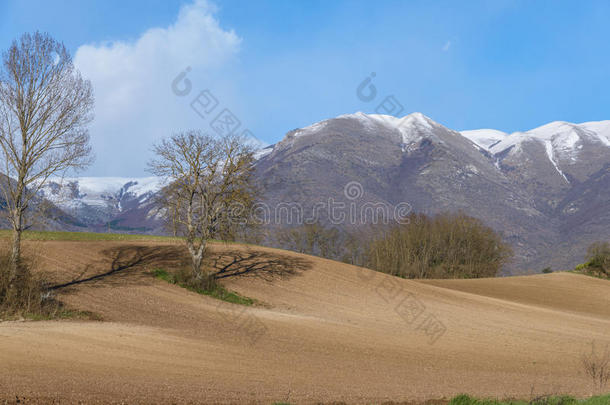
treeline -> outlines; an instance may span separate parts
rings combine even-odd
[[[280,228],[275,230],[267,234],[263,239],[263,243],[271,246],[294,251],[300,253],[314,255],[351,264],[360,265],[364,265],[364,246],[368,243],[369,237],[359,232],[350,232],[334,227],[326,227],[317,222],[316,223]]]
[[[493,229],[485,225],[479,220],[460,213],[456,214],[447,213],[431,217],[421,214],[411,215],[408,223],[389,227],[380,235],[374,238],[368,247],[366,255],[366,266],[379,271],[406,278],[464,278],[495,277],[512,255],[512,250]]]
[[[499,234],[479,220],[461,213],[444,213],[432,217],[422,214],[412,214],[405,223],[371,227],[368,233],[350,233],[316,223],[277,230],[272,244],[278,247],[367,267],[382,272],[406,278],[464,278],[495,277],[512,256],[512,248],[501,239]]]

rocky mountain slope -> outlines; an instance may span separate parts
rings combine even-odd
[[[134,178],[108,177],[81,177],[74,178],[51,179],[43,187],[40,194],[68,214],[78,219],[82,228],[100,231],[124,231],[153,233],[162,231],[161,220],[155,202],[155,196],[162,186],[162,180],[156,177]]]
[[[290,132],[258,161],[258,173],[267,193],[267,201],[273,206],[281,202],[303,203],[304,212],[312,212],[314,206],[331,200],[357,205],[356,211],[362,213],[362,204],[385,204],[391,209],[406,201],[414,212],[436,213],[449,210],[461,210],[482,220],[499,231],[515,247],[516,257],[511,268],[537,272],[544,266],[551,265],[556,268],[569,268],[581,260],[587,245],[592,241],[610,238],[610,186],[610,121],[587,123],[578,125],[560,122],[552,123],[530,131],[507,134],[495,130],[453,131],[418,113],[401,118],[358,113],[341,116]],[[346,184],[353,181],[361,183],[361,196],[355,201],[344,194]],[[370,219],[356,225],[370,226]],[[323,209],[320,217],[326,221]]]

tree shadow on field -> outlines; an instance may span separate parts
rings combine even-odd
[[[54,290],[63,289],[85,283],[101,286],[114,285],[123,285],[127,283],[140,284],[145,280],[151,280],[141,270],[153,266],[157,268],[162,267],[176,267],[183,266],[186,262],[185,249],[178,246],[148,246],[128,245],[106,249],[100,252],[105,257],[111,259],[109,264],[107,258],[101,263],[87,265],[75,278],[67,282],[51,286],[50,289]],[[90,272],[92,267],[99,268],[106,268],[107,270],[91,276],[84,276]]]
[[[159,268],[170,269],[184,268],[190,265],[190,259],[185,246],[153,246],[127,245],[106,249],[100,252],[105,259],[99,262],[85,265],[79,273],[69,281],[53,285],[49,289],[69,292],[71,288],[83,284],[94,286],[142,285],[153,282],[152,278],[143,270]],[[207,251],[203,266],[213,273],[216,279],[243,277],[258,277],[268,281],[293,276],[311,267],[311,261],[281,253],[252,250],[223,250],[214,248]],[[101,269],[96,274],[90,275],[93,269]]]
[[[227,278],[248,277],[256,277],[268,281],[285,278],[297,275],[306,270],[310,269],[312,265],[311,261],[306,259],[276,252],[269,252],[257,250],[240,250],[237,249],[218,252],[211,252],[206,259],[204,265],[214,274],[214,278],[218,280]]]

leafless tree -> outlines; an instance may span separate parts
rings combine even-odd
[[[442,213],[432,217],[422,214],[410,214],[408,223],[385,225],[378,229],[379,235],[373,237],[372,241],[366,247],[364,265],[369,268],[406,278],[464,278],[495,277],[505,263],[509,261],[513,251],[508,244],[502,240],[501,235],[477,219],[461,213]]]
[[[154,146],[153,150],[156,156],[149,164],[149,171],[156,175],[166,178],[168,183],[164,189],[162,201],[176,231],[184,236],[192,261],[192,271],[196,280],[203,282],[208,279],[208,273],[201,268],[207,241],[212,238],[226,233],[230,227],[247,220],[255,191],[252,181],[253,160],[252,151],[243,138],[231,135],[219,138],[206,135],[197,130],[176,134]]]
[[[607,345],[603,352],[597,352],[595,342],[591,342],[591,352],[582,355],[581,360],[585,373],[591,378],[594,384],[598,386],[598,387],[601,392],[610,380],[610,353],[609,348]]]
[[[276,229],[276,238],[280,246],[297,252],[320,256],[325,258],[336,259],[340,256],[342,249],[341,245],[343,241],[339,232],[336,228],[328,228],[323,226],[319,221],[301,225]]]
[[[74,66],[70,55],[65,46],[48,35],[37,32],[33,34],[24,34],[19,40],[15,40],[7,51],[3,53],[0,69],[0,141],[1,165],[0,186],[8,218],[13,230],[13,239],[11,260],[13,277],[17,275],[21,253],[21,233],[28,226],[25,215],[37,193],[51,176],[62,174],[69,169],[82,169],[91,163],[91,151],[87,126],[93,118],[92,112],[94,101],[90,82],[83,79]]]

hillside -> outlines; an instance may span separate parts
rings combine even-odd
[[[272,208],[282,204],[300,204],[306,214],[314,212],[315,205],[332,201],[350,205],[380,204],[388,207],[391,212],[405,202],[413,212],[433,214],[445,211],[461,211],[482,220],[501,234],[515,249],[515,257],[506,273],[526,272],[535,273],[548,266],[558,269],[571,268],[582,260],[587,246],[594,241],[610,239],[610,228],[608,184],[610,171],[610,121],[580,124],[556,122],[529,131],[507,134],[494,130],[456,131],[446,127],[419,113],[410,114],[402,118],[358,112],[333,118],[290,132],[257,162],[257,173],[264,187],[266,201]],[[345,198],[344,190],[347,184],[356,180],[360,186],[358,199]],[[372,223],[371,219],[363,221],[340,221],[337,226],[345,228],[361,225],[366,229]],[[319,217],[326,222],[333,222],[323,209]]]
[[[225,268],[224,285],[262,303],[256,307],[241,307],[196,294],[152,277],[150,269],[175,266],[184,260],[182,246],[170,241],[53,241],[27,241],[27,248],[58,283],[77,282],[61,290],[61,298],[72,306],[101,314],[103,322],[61,321],[0,323],[0,398],[14,399],[16,395],[47,402],[53,399],[140,403],[163,402],[250,403],[340,401],[363,403],[441,398],[464,392],[479,396],[530,398],[531,393],[589,395],[594,391],[581,370],[580,358],[593,340],[601,344],[610,344],[610,285],[608,281],[567,273],[497,279],[416,281],[400,279],[345,264],[279,250],[232,244],[213,244],[208,263]],[[437,329],[431,327],[430,319],[437,319]]]

